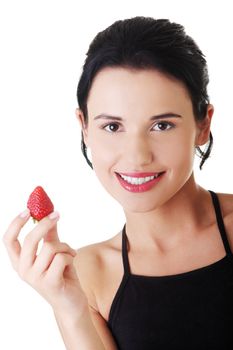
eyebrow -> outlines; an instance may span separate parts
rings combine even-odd
[[[165,113],[157,115],[155,115],[149,118],[149,120],[156,120],[160,119],[175,118],[182,118],[182,116],[178,114],[170,112],[169,113]],[[99,115],[98,114],[95,118],[94,116],[94,120],[103,119],[114,120],[123,121],[124,119],[122,117],[109,115],[104,113],[103,113]]]

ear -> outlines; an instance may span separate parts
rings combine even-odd
[[[75,111],[76,116],[80,125],[82,131],[84,142],[86,145],[87,147],[88,145],[88,140],[87,142],[88,136],[87,122],[85,120],[84,115],[81,109],[79,108],[78,107]]]
[[[211,122],[214,111],[214,107],[212,104],[208,104],[207,109],[206,116],[204,120],[200,121],[197,122],[197,132],[195,145],[198,146],[200,146],[205,144],[208,142],[210,133]]]

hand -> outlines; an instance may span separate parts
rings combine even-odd
[[[77,319],[87,309],[87,299],[81,287],[73,264],[73,260],[76,254],[75,250],[65,243],[60,242],[57,231],[57,222],[59,219],[59,214],[54,212],[40,221],[30,233],[25,238],[21,247],[18,237],[21,230],[30,217],[30,212],[26,210],[12,221],[7,230],[3,238],[10,259],[13,267],[22,279],[34,288],[37,292],[43,296],[52,307],[55,312],[64,313],[70,317],[74,314]],[[38,244],[43,238],[43,244],[38,256],[37,254]]]

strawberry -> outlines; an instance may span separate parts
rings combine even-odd
[[[41,186],[37,186],[32,193],[31,193],[27,202],[27,207],[30,211],[31,216],[34,220],[34,222],[39,221],[49,214],[54,211],[54,206],[47,194]]]

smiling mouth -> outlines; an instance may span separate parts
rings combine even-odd
[[[166,172],[167,171],[162,171],[164,172],[136,173],[116,173],[116,176],[121,186],[126,190],[132,193],[141,193],[146,192],[150,190],[160,182]]]

